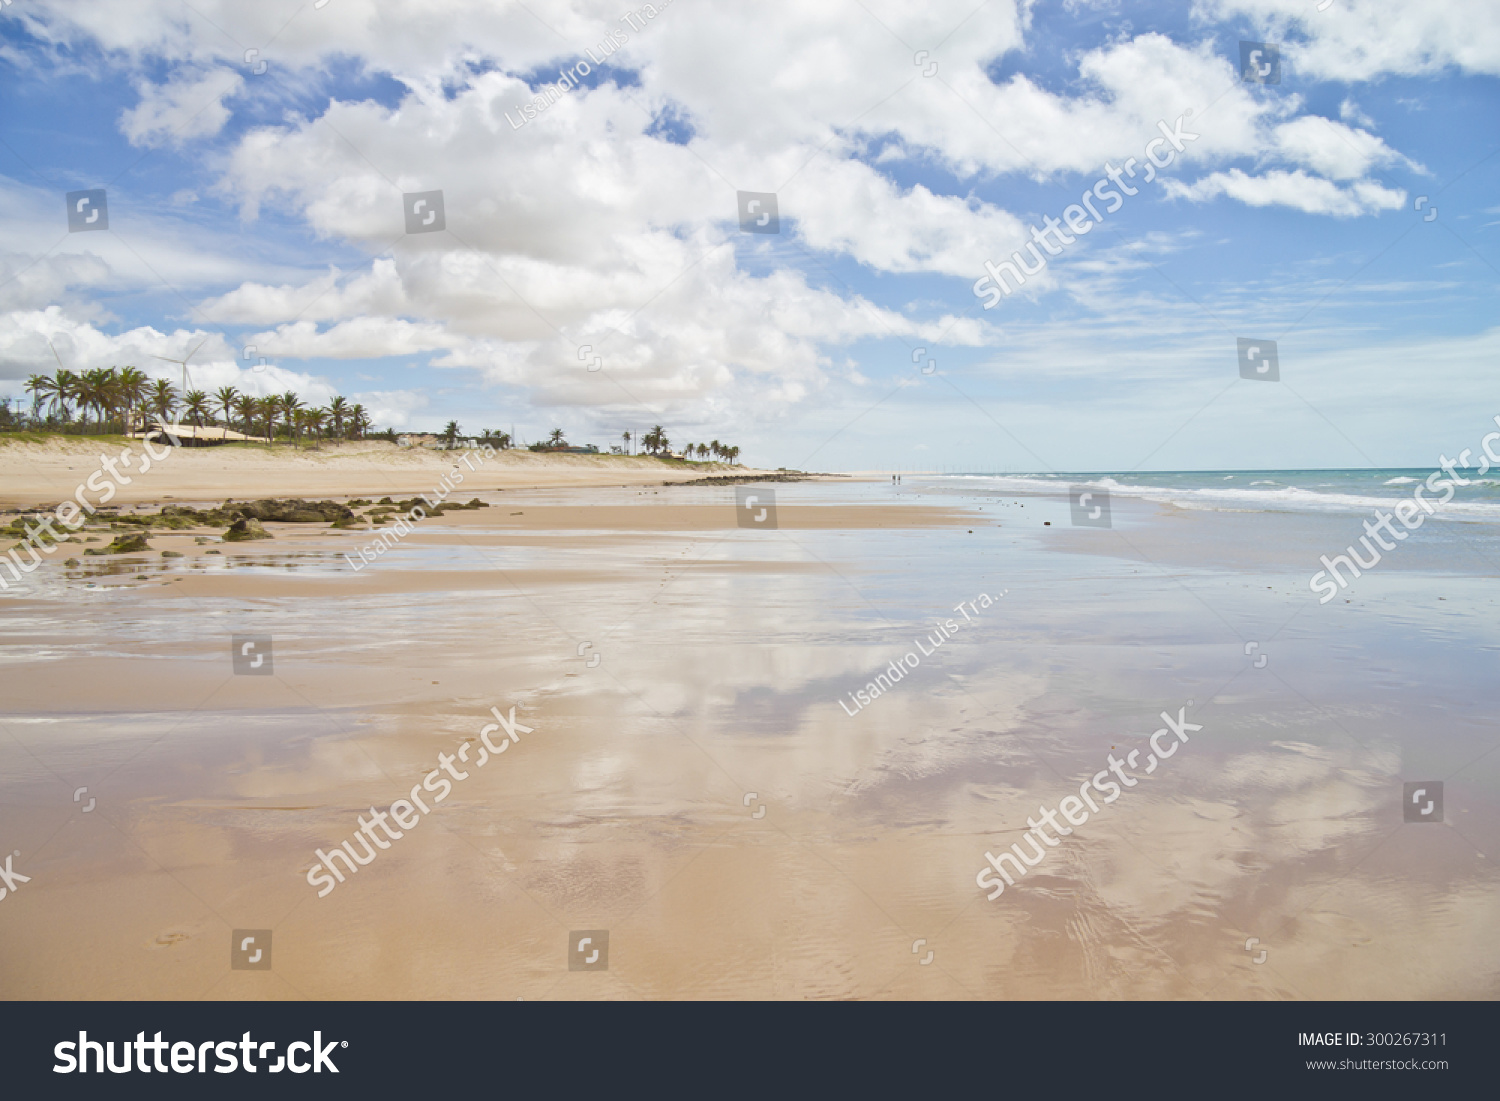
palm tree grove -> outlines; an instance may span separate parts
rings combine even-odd
[[[241,393],[234,386],[222,386],[211,394],[194,388],[183,394],[168,378],[150,379],[134,366],[85,370],[77,373],[60,367],[52,376],[33,374],[26,380],[25,389],[32,399],[29,413],[7,416],[9,429],[79,434],[138,433],[159,425],[191,425],[195,427],[222,427],[273,443],[365,438],[374,428],[364,406],[335,395],[325,407],[307,408],[295,392],[259,397]]]
[[[151,378],[133,366],[71,371],[60,367],[53,375],[31,374],[24,386],[31,399],[30,411],[16,412],[0,405],[0,430],[39,431],[79,435],[146,432],[158,426],[190,425],[196,428],[222,428],[269,443],[316,444],[325,440],[356,440],[374,437],[396,440],[394,429],[375,431],[365,407],[336,394],[323,407],[308,407],[294,390],[257,398],[226,385],[210,393],[194,388],[182,393],[168,378]],[[644,433],[625,431],[609,451],[618,455],[647,455],[670,461],[738,463],[740,448],[715,440],[705,443],[687,443],[675,450],[664,426],[657,424]],[[530,446],[536,452],[570,448],[564,429],[554,428],[545,440]],[[480,438],[506,449],[514,444],[509,434],[487,429]],[[452,447],[462,434],[457,421],[448,422],[439,437]]]

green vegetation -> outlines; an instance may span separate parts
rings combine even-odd
[[[717,439],[709,443],[687,444],[683,447],[680,459],[672,451],[670,441],[663,426],[655,424],[650,431],[637,439],[641,452],[667,461],[695,461],[705,461],[711,458],[737,466],[740,447],[721,444]],[[632,435],[629,431],[622,434],[623,446],[610,448],[612,452],[618,454],[630,454]]]
[[[211,396],[198,389],[180,395],[168,378],[151,380],[134,366],[92,369],[78,374],[60,367],[53,375],[30,375],[24,387],[31,396],[30,413],[13,411],[8,405],[0,407],[0,431],[7,438],[39,442],[51,433],[94,438],[128,435],[158,425],[189,423],[197,427],[220,426],[274,443],[301,444],[304,439],[366,439],[373,426],[363,406],[336,395],[325,408],[307,408],[294,391],[258,398],[240,393],[232,386],[221,387]]]

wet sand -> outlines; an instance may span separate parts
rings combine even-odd
[[[273,523],[270,542],[197,544],[211,532],[152,536],[153,553],[46,566],[0,600],[0,847],[29,880],[0,902],[0,996],[11,998],[1466,998],[1500,994],[1500,797],[1492,691],[1497,628],[1493,530],[1464,524],[1475,558],[1428,548],[1389,562],[1325,608],[1306,590],[1307,562],[1341,545],[1326,517],[1224,515],[1118,502],[1116,530],[1070,529],[1066,499],[969,495],[909,480],[907,485],[777,484],[778,530],[740,529],[731,487],[544,488],[476,492],[491,508],[435,517],[358,573],[344,559],[372,533]],[[1201,733],[991,902],[974,882],[986,854],[1018,842],[1030,816],[1068,794],[1189,701]],[[330,850],[464,746],[470,775],[401,838],[322,899],[306,879],[317,849]],[[894,688],[851,717],[839,703],[923,639],[932,651]],[[1445,779],[1444,823],[1403,824],[1402,782]],[[477,769],[480,728],[511,707],[531,732]],[[272,930],[271,970],[231,968],[232,930]],[[569,970],[569,931],[608,929],[608,970]],[[272,636],[273,675],[235,675],[232,636]],[[994,605],[965,619],[957,607],[984,592]]]

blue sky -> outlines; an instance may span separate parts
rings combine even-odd
[[[638,26],[604,3],[506,5],[468,0],[239,4],[25,2],[0,11],[0,221],[0,386],[12,397],[58,353],[70,368],[131,364],[175,379],[170,357],[208,339],[193,364],[196,385],[361,400],[384,426],[515,429],[529,440],[561,425],[576,442],[612,443],[623,430],[666,424],[674,440],[729,440],[749,463],[831,469],[1104,470],[1429,465],[1476,440],[1500,408],[1494,377],[1500,275],[1500,21],[1474,4],[1401,5],[1391,0],[1225,0],[1194,5],[1102,4],[741,4],[675,0]],[[1101,177],[1189,111],[1183,155],[1015,294],[987,310],[972,285]],[[110,230],[68,233],[63,193],[107,188]],[[1281,382],[1239,380],[1235,338],[1277,341]],[[781,233],[740,232],[736,191],[776,193]],[[1250,84],[1239,72],[1242,39],[1281,46],[1281,82]],[[621,37],[621,48],[519,126],[523,103]],[[445,230],[406,234],[402,196],[443,191]]]

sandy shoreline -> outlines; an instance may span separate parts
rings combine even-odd
[[[320,450],[298,450],[291,447],[235,446],[170,449],[170,457],[118,489],[113,503],[130,504],[170,500],[179,503],[292,497],[405,496],[433,491],[463,452],[401,447],[381,440],[325,444]],[[716,463],[674,464],[643,456],[551,454],[509,450],[487,453],[477,472],[466,471],[465,490],[626,486],[684,482],[711,476],[778,473]],[[100,467],[101,459],[129,448],[141,451],[140,441],[105,442],[54,437],[42,443],[12,441],[0,443],[0,508],[35,507],[63,500]]]
[[[226,545],[212,529],[153,532],[149,552],[63,561],[70,544],[0,599],[0,844],[30,880],[0,905],[0,996],[12,998],[1259,998],[1494,997],[1500,990],[1500,882],[1475,848],[1500,838],[1499,768],[1457,776],[1490,747],[1486,663],[1499,645],[1493,578],[1391,567],[1324,609],[1307,592],[1302,564],[1333,535],[1328,517],[1259,518],[1129,506],[1111,532],[1066,527],[1067,499],[989,497],[850,481],[777,484],[778,529],[740,528],[733,486],[471,488],[470,474],[457,495],[491,507],[431,517],[360,571],[349,562],[376,532],[268,521],[273,539]],[[1186,702],[1203,729],[1171,761],[993,902],[975,885],[985,854],[1020,840],[1028,820]],[[328,850],[461,751],[471,776],[403,838],[323,898],[307,879]],[[984,592],[996,601],[975,621],[963,620],[899,685],[851,717],[838,703]],[[1400,826],[1402,779],[1449,776],[1450,829]],[[476,771],[482,724],[513,706],[531,733]],[[274,968],[250,972],[229,966],[232,929],[272,930]],[[609,970],[569,971],[567,937],[575,929],[610,929]],[[234,671],[235,636],[270,639],[271,675]],[[1247,960],[1249,937],[1271,949],[1266,967]],[[415,465],[425,493],[443,472]]]

